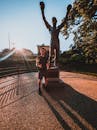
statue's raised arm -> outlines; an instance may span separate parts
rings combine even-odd
[[[47,28],[50,30],[51,26],[46,19],[44,12],[45,6],[44,2],[40,2],[40,6],[42,15],[42,17]]]
[[[68,19],[68,13],[69,15],[71,8],[72,10],[72,5],[71,4],[67,6],[67,12],[65,17],[63,21],[58,27],[58,29],[59,29],[63,28],[66,23]]]

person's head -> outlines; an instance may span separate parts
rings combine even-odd
[[[40,51],[40,55],[45,56],[46,54],[46,49],[45,48],[41,48]]]
[[[52,21],[53,26],[56,26],[57,22],[57,20],[55,16],[54,18],[53,16]]]

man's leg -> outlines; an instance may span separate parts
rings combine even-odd
[[[44,77],[45,81],[44,88],[47,92],[48,90],[48,81],[47,77]]]
[[[39,72],[38,81],[39,93],[40,95],[41,93],[41,88],[42,78],[42,74],[43,73]]]
[[[40,90],[41,84],[41,79],[38,80],[38,81],[39,93],[40,95],[41,93],[41,88]]]
[[[46,69],[43,73],[43,75],[45,82],[45,87],[46,87],[48,83],[47,74],[47,70]]]
[[[47,90],[48,80],[47,76],[47,72],[46,70],[44,74],[45,82],[45,87]]]
[[[41,78],[40,80],[39,78],[38,83],[39,89],[41,86]]]
[[[48,84],[48,80],[46,76],[45,78],[45,86],[46,88]]]

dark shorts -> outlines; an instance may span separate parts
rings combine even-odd
[[[43,76],[45,78],[47,78],[47,70],[45,71],[39,71],[38,78],[38,79],[42,80]]]

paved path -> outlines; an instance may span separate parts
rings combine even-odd
[[[50,83],[49,84],[47,92],[42,86],[42,95],[41,97],[38,93],[37,80],[36,75],[38,74],[33,73],[20,75],[20,76],[7,77],[6,79],[0,79],[0,130],[65,130],[92,130],[97,129],[97,81],[97,77],[74,73],[66,72],[60,72],[60,82],[56,82]]]
[[[19,83],[16,81],[18,81],[18,77],[17,76],[9,77],[6,79],[0,79],[0,83],[2,83],[0,86],[0,91],[1,95],[3,92],[4,94],[0,96],[0,130],[60,130],[58,129],[63,130],[62,126],[60,124],[56,118],[51,110],[50,110],[48,105],[47,102],[45,102],[44,98],[38,94],[37,81],[36,77],[32,74],[28,74],[20,75],[19,79]],[[20,84],[18,94],[17,96],[17,88],[18,84]],[[8,85],[7,86],[7,87],[4,86]],[[9,90],[11,91],[8,91]],[[5,93],[6,92],[8,93]]]
[[[88,75],[81,74],[68,72],[61,72],[60,75],[61,80],[63,80],[63,82],[68,84],[69,85],[74,89],[80,93],[81,93],[87,96],[88,97],[89,97],[94,100],[97,101],[97,77]]]

